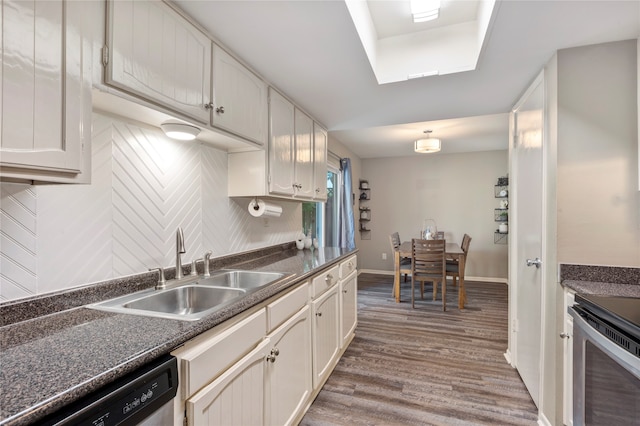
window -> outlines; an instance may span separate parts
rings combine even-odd
[[[323,203],[306,202],[302,204],[302,219],[303,230],[307,236],[310,232],[314,238],[318,238],[319,245],[323,247],[330,247],[339,246],[338,236],[339,226],[339,208],[340,198],[339,194],[341,186],[341,173],[337,167],[329,165],[327,175],[327,201]]]

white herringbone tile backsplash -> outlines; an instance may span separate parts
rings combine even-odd
[[[175,233],[179,225],[184,229],[186,252],[183,263],[202,257],[205,251],[212,250],[215,256],[239,252],[294,240],[301,227],[301,210],[299,202],[281,202],[284,211],[280,218],[254,218],[247,213],[248,200],[227,198],[227,154],[203,143],[174,141],[165,137],[159,129],[142,127],[99,114],[94,114],[92,136],[92,183],[88,185],[51,185],[33,186],[9,183],[1,183],[0,224],[0,301],[11,300],[146,271],[150,268],[175,266]]]

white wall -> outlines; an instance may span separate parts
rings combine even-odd
[[[178,226],[184,229],[186,252],[183,263],[202,257],[205,251],[213,250],[213,257],[293,241],[301,228],[301,210],[299,202],[280,202],[284,211],[280,218],[261,219],[250,216],[246,209],[248,201],[227,198],[227,154],[203,143],[176,141],[166,138],[160,129],[132,124],[102,114],[94,114],[92,137],[92,183],[88,185],[33,185],[1,183],[0,228],[2,238],[0,248],[0,300],[10,300],[142,272],[154,267],[175,265],[175,233]]]
[[[404,241],[418,237],[425,218],[435,219],[438,229],[446,232],[445,237],[459,244],[465,232],[472,237],[469,256],[466,266],[466,275],[474,277],[507,279],[507,245],[494,244],[494,231],[498,228],[494,218],[494,208],[499,207],[499,202],[494,196],[494,187],[498,177],[506,175],[508,168],[508,151],[497,151],[454,154],[442,154],[392,158],[362,159],[362,178],[368,180],[371,188],[371,240],[360,240],[359,266],[365,269],[393,271],[393,261],[388,236],[396,230]],[[388,260],[382,260],[382,253],[386,253]]]
[[[592,264],[622,266],[640,266],[640,193],[637,188],[638,176],[638,133],[636,40],[623,41],[558,51],[558,180],[557,185],[558,207],[558,261],[564,263]]]

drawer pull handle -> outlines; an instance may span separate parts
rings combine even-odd
[[[325,282],[328,284],[330,284],[333,279],[333,276],[331,274],[327,274],[327,276],[325,278]]]
[[[560,337],[564,339],[566,338],[567,339],[571,338],[569,337],[571,336],[567,333],[563,333],[565,332],[561,333],[560,332]]]

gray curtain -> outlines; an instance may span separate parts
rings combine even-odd
[[[340,247],[346,248],[352,250],[356,248],[355,241],[355,232],[353,206],[351,164],[349,158],[343,158],[340,162],[342,173],[342,177],[343,187],[341,192],[342,200],[340,204],[340,214],[339,221],[340,225],[339,240]]]

